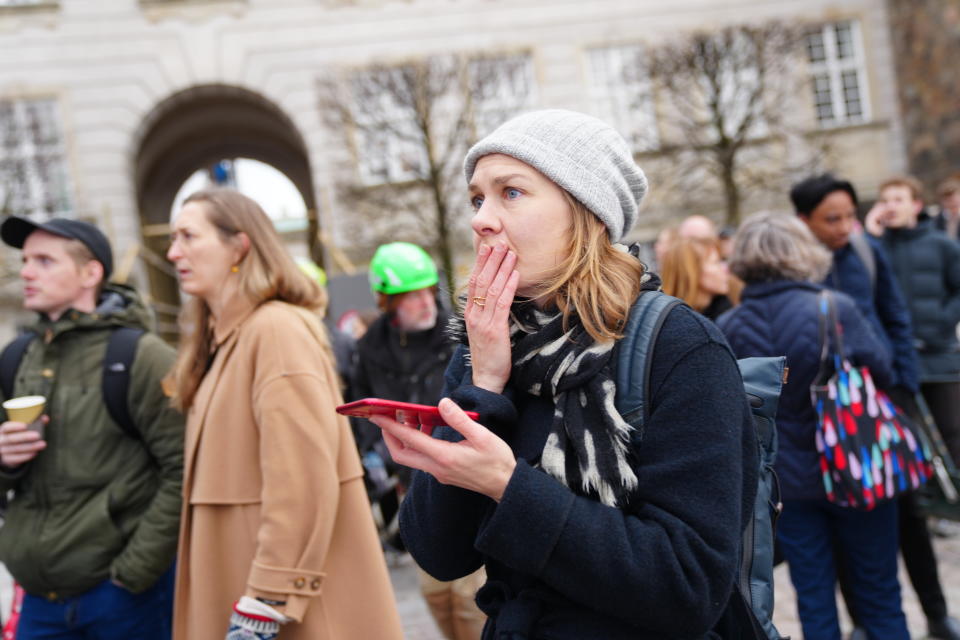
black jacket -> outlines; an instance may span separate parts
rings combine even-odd
[[[892,356],[893,376],[891,386],[902,386],[915,393],[919,387],[919,362],[913,342],[913,332],[909,311],[889,258],[883,249],[879,239],[864,235],[874,256],[876,275],[872,280],[868,269],[850,243],[834,251],[832,267],[824,282],[826,286],[849,295],[853,299],[861,313],[871,324],[878,337],[885,342]]]
[[[486,566],[488,582],[477,595],[478,604],[489,616],[483,639],[592,639],[715,638],[711,629],[725,608],[736,574],[741,533],[752,510],[756,484],[756,441],[735,358],[715,325],[684,306],[670,312],[653,352],[650,379],[651,414],[643,432],[633,434],[640,494],[620,510],[583,497],[536,467],[552,422],[553,403],[509,386],[499,395],[472,386],[465,348],[458,349],[447,373],[448,392],[461,407],[480,412],[480,422],[505,439],[513,449],[518,464],[500,503],[473,492],[442,484],[419,471],[401,508],[401,530],[406,546],[421,567],[440,580],[451,580]],[[448,427],[436,430],[436,436],[456,441],[460,437]]]
[[[915,228],[887,229],[882,239],[909,307],[914,330],[915,344],[920,356],[921,381],[928,382],[960,379],[960,347],[955,330],[960,319],[960,246],[934,228],[932,220],[923,215]]]
[[[432,329],[416,332],[404,332],[397,328],[388,314],[380,315],[357,343],[354,369],[350,386],[351,399],[373,397],[422,404],[435,405],[440,400],[444,382],[444,373],[455,346],[446,334],[447,316],[442,310],[438,310],[437,322]],[[360,428],[359,445],[362,452],[381,436],[379,429],[363,420],[368,427]]]

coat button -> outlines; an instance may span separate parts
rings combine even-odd
[[[303,589],[306,584],[306,579],[302,577],[298,577],[298,578],[294,580],[294,587],[298,589]]]
[[[53,369],[49,368],[44,368],[41,372],[41,376],[48,379],[52,379],[54,377],[55,373]]]
[[[314,578],[311,582],[309,587],[313,590],[317,590],[320,588],[321,584],[321,580],[318,578]]]

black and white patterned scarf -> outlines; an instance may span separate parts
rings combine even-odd
[[[577,489],[609,506],[624,506],[639,485],[632,467],[630,440],[633,429],[615,408],[615,388],[611,358],[616,341],[595,342],[585,330],[575,314],[570,317],[567,331],[563,330],[562,315],[556,311],[541,311],[528,301],[516,301],[512,308],[510,327],[513,360],[510,384],[533,395],[552,400],[555,408],[551,428],[541,455],[540,467],[569,488]],[[466,333],[462,316],[451,319],[451,333],[466,345]],[[641,290],[659,290],[660,282],[658,276],[644,272]]]

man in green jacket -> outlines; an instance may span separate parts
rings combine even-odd
[[[41,395],[47,398],[40,430],[4,417],[0,429],[0,492],[13,491],[0,534],[0,559],[26,592],[17,635],[18,640],[53,638],[60,640],[105,639],[169,640],[172,602],[172,577],[179,525],[183,455],[183,418],[170,405],[161,383],[173,364],[174,351],[154,334],[145,333],[137,339],[126,396],[131,427],[124,427],[109,413],[102,386],[106,346],[118,327],[147,328],[149,313],[133,289],[109,283],[113,257],[107,238],[92,224],[57,218],[41,224],[11,216],[0,227],[0,236],[7,245],[21,249],[24,307],[40,314],[37,323],[28,329],[35,334],[19,361],[11,396]]]

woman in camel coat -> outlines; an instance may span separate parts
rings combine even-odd
[[[391,586],[362,481],[362,470],[347,421],[333,411],[341,400],[329,346],[313,311],[324,304],[322,291],[300,272],[283,248],[268,218],[256,203],[236,192],[220,189],[191,195],[175,220],[169,259],[176,265],[183,291],[194,296],[185,311],[185,326],[207,329],[185,334],[174,373],[177,400],[187,412],[184,479],[184,505],[178,563],[174,629],[174,640],[208,640],[222,638],[230,631],[251,630],[258,637],[286,640],[401,639],[402,633]]]

